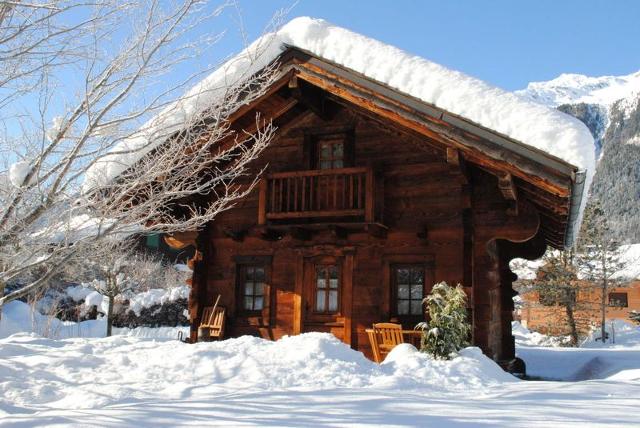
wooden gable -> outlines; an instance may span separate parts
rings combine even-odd
[[[309,111],[328,122],[342,105],[382,126],[404,134],[416,142],[438,152],[464,173],[465,165],[472,164],[496,177],[504,198],[512,202],[514,213],[518,208],[520,198],[534,205],[540,216],[542,230],[547,244],[560,249],[572,242],[572,223],[576,220],[584,179],[575,167],[557,158],[411,97],[356,73],[292,47],[280,56],[280,77],[261,99],[234,114],[235,128],[251,131],[255,129],[255,112],[270,118],[278,125],[288,123],[301,114]]]

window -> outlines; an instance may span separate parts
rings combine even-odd
[[[424,297],[424,288],[425,268],[422,266],[395,266],[392,271],[394,288],[396,303],[396,315],[407,315],[418,316],[423,314],[422,302]]]
[[[261,265],[239,265],[239,282],[241,298],[242,309],[247,312],[256,311],[260,311],[264,308],[265,302],[265,268]]]
[[[344,141],[343,137],[338,139],[322,139],[318,141],[318,165],[319,169],[333,169],[342,168],[345,166],[344,157]]]
[[[626,292],[611,292],[613,293],[609,293],[609,306],[614,307],[628,307],[628,296]]]
[[[338,312],[340,283],[339,276],[339,268],[335,265],[317,265],[316,268],[315,295],[315,311],[321,313],[333,313]]]

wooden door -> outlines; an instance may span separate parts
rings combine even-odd
[[[303,318],[303,331],[307,332],[311,331],[330,332],[340,339],[345,341],[344,328],[344,311],[343,307],[345,300],[345,281],[344,258],[333,256],[319,256],[311,258],[305,258],[304,265],[304,278],[302,302]]]

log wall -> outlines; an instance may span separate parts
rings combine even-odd
[[[338,227],[322,227],[305,236],[285,232],[269,236],[258,225],[258,190],[219,217],[199,237],[199,261],[195,265],[191,303],[192,339],[196,339],[196,327],[203,306],[211,305],[218,293],[228,312],[227,336],[250,334],[272,339],[309,330],[329,332],[371,357],[370,347],[365,331],[374,322],[388,321],[393,315],[390,270],[394,264],[419,263],[427,267],[426,294],[435,282],[462,283],[469,296],[470,314],[473,321],[473,341],[494,359],[513,358],[513,344],[510,331],[510,277],[504,273],[508,255],[501,257],[496,238],[524,241],[535,235],[538,227],[537,217],[525,207],[515,216],[507,214],[511,206],[499,190],[496,178],[480,170],[462,165],[440,150],[390,126],[359,115],[344,107],[328,122],[308,111],[290,123],[282,124],[276,139],[256,163],[256,170],[268,165],[267,172],[272,173],[310,169],[307,152],[309,131],[349,129],[352,134],[355,146],[353,166],[373,168],[381,185],[376,190],[376,221],[387,228],[384,235],[375,234],[366,228],[345,231]],[[334,318],[321,320],[310,315],[303,298],[307,262],[323,256],[338,259],[344,275],[340,314]],[[269,303],[260,314],[243,315],[239,308],[237,285],[237,264],[252,257],[268,261]],[[413,321],[404,328],[413,328]]]

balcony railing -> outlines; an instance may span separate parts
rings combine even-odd
[[[339,169],[300,171],[270,174],[263,178],[260,184],[259,205],[259,224],[265,224],[269,220],[277,220],[311,218],[318,217],[361,217],[366,222],[374,222],[374,178],[371,168],[342,168]]]

